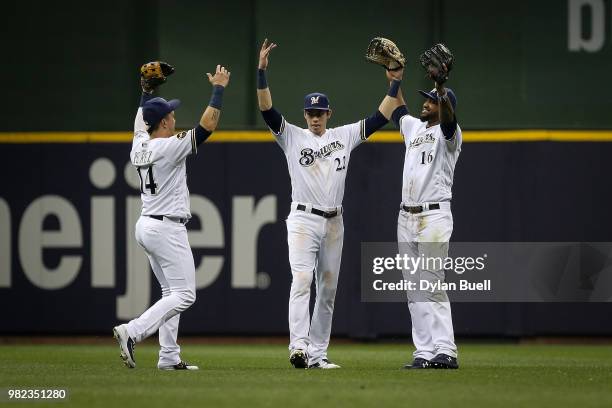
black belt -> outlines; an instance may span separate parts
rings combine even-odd
[[[410,213],[414,214],[423,212],[425,207],[421,206],[402,206],[403,210]],[[429,204],[428,208],[429,210],[433,210],[440,209],[440,205],[437,203],[433,203],[435,204]]]
[[[310,212],[316,215],[318,215],[325,218],[332,218],[338,215],[338,211],[336,210],[329,212],[317,209],[313,207]],[[306,206],[301,204],[298,204],[296,208],[298,210],[302,211],[306,211]]]
[[[183,218],[167,217],[167,216],[165,217],[169,219],[172,221],[177,222],[182,224],[186,224],[188,220],[187,218]],[[146,215],[149,217],[157,220],[162,221],[164,220],[164,216],[162,215]]]

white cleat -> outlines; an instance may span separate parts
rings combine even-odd
[[[121,325],[113,328],[113,335],[117,340],[119,344],[121,352],[120,356],[124,363],[128,368],[135,368],[136,365],[134,355],[134,349],[135,343],[133,339],[128,335],[125,325]]]
[[[310,369],[337,369],[342,367],[338,365],[325,358],[320,361],[320,362],[313,364],[308,367]]]

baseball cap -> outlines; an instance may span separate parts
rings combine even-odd
[[[304,110],[311,109],[323,110],[330,111],[329,104],[329,100],[326,95],[321,93],[315,92],[316,93],[311,93],[305,96],[304,101]]]
[[[169,113],[173,111],[180,106],[181,102],[177,99],[175,99],[168,101],[163,98],[159,97],[155,97],[145,102],[143,106],[143,119],[148,126],[150,127],[154,126],[158,123]]]
[[[438,102],[438,96],[437,91],[435,88],[428,92],[421,90],[417,91],[426,98],[428,98]],[[451,102],[453,109],[457,108],[456,107],[457,101],[456,97],[454,93],[451,88],[446,88],[446,92],[448,97]]]

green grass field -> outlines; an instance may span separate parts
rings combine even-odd
[[[184,345],[182,355],[187,360],[200,365],[201,370],[196,372],[161,372],[156,369],[157,348],[153,345],[138,345],[136,349],[137,368],[131,370],[124,367],[118,356],[118,348],[111,338],[108,345],[0,345],[0,387],[5,394],[7,388],[66,388],[70,394],[67,402],[38,403],[34,406],[141,407],[195,406],[204,407],[238,406],[243,407],[297,407],[348,406],[353,407],[424,406],[496,407],[503,406],[571,407],[612,406],[612,346],[502,345],[460,344],[460,370],[399,370],[400,366],[411,358],[408,346],[393,344],[331,344],[330,357],[344,367],[339,370],[295,370],[288,364],[286,347],[279,345]]]

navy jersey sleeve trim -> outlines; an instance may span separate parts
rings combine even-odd
[[[192,150],[191,154],[197,154],[197,146],[195,138],[195,129],[193,129],[189,131],[191,140]]]
[[[208,139],[212,133],[212,132],[207,130],[198,124],[192,131],[192,135],[193,151],[195,153],[197,153],[197,146],[198,146]]]
[[[261,111],[262,116],[268,127],[276,134],[281,134],[284,129],[284,121],[282,115],[273,107],[265,111]]]
[[[457,122],[456,117],[455,119],[452,123],[448,124],[441,123],[440,126],[446,140],[451,140],[456,134],[457,126]]]
[[[391,118],[394,124],[399,128],[400,126],[400,119],[404,116],[409,114],[409,112],[406,106],[407,105],[402,105],[398,107],[397,107],[392,114]]]
[[[364,129],[362,133],[362,139],[364,140],[366,139],[375,132],[387,124],[388,120],[384,116],[378,109],[374,114],[370,116],[363,121],[363,127]]]

